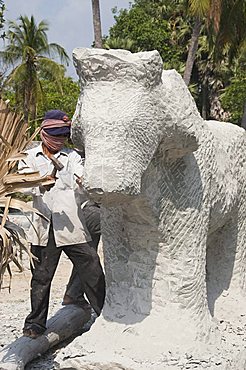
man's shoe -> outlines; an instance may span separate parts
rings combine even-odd
[[[30,338],[35,339],[43,334],[42,332],[39,333],[34,330],[35,329],[28,328],[30,329],[23,329],[23,336],[29,337]]]
[[[72,300],[74,299],[69,296],[70,295],[65,294],[63,298],[62,305],[76,304],[76,301]]]
[[[80,307],[84,310],[91,310],[91,306],[90,305],[86,300],[87,299],[82,298],[78,300],[74,300],[73,298],[66,294],[65,294],[63,298],[62,305],[70,305],[72,304]]]

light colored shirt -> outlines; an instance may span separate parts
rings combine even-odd
[[[83,160],[75,150],[65,148],[54,155],[64,166],[61,170],[56,172],[56,181],[54,186],[48,191],[41,186],[32,188],[29,192],[33,197],[33,207],[37,209],[50,220],[52,219],[55,240],[57,247],[88,242],[91,238],[86,226],[81,204],[87,199],[86,194],[80,186],[76,182],[76,178],[75,174],[80,177],[83,175]],[[26,151],[27,157],[19,163],[19,172],[26,173],[35,171],[39,171],[41,176],[50,175],[54,168],[52,161],[43,153],[41,145]],[[36,214],[34,214],[34,227],[30,227],[29,238],[32,244],[36,245],[47,246],[50,223]]]

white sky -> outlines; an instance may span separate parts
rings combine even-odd
[[[77,47],[91,47],[93,40],[93,32],[92,17],[91,0],[5,0],[5,4],[6,8],[5,17],[6,20],[15,20],[21,15],[33,15],[37,23],[38,22],[44,19],[48,21],[49,25],[48,41],[57,43],[64,47],[71,59],[73,49]],[[130,0],[100,0],[101,19],[103,32],[103,35],[108,35],[108,30],[114,23],[114,21],[111,9],[116,6],[119,9],[124,8],[128,9]],[[67,74],[75,78],[76,78],[76,73],[72,63],[68,68]]]

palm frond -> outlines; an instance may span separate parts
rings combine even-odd
[[[189,0],[189,8],[192,14],[199,17],[200,18],[204,17],[207,13],[209,9],[210,4],[210,0]]]
[[[7,77],[5,83],[3,84],[7,85],[18,84],[23,84],[28,78],[28,71],[25,63],[21,63],[15,67]]]
[[[115,37],[117,38],[110,37],[112,38],[107,38],[105,42],[104,43],[104,48],[109,49],[123,49],[128,50],[132,52],[138,52],[142,50],[137,46],[135,41],[134,41],[129,38],[125,38]]]
[[[35,186],[45,180],[36,173],[27,175],[15,173],[15,167],[18,160],[24,155],[23,151],[33,138],[29,136],[27,123],[24,122],[23,117],[15,113],[11,112],[5,102],[0,99],[0,207],[5,210],[0,216],[0,288],[2,281],[3,275],[6,270],[11,274],[10,265],[11,261],[20,267],[16,254],[17,247],[24,250],[31,256],[27,241],[23,230],[16,225],[8,221],[8,216],[9,208],[16,208],[24,212],[36,212],[41,217],[45,217],[25,202],[11,198],[12,191],[18,189],[28,186]]]
[[[37,62],[40,75],[43,77],[56,82],[59,89],[62,93],[62,79],[63,81],[65,71],[63,66],[58,64],[52,60],[48,58],[44,57],[39,57]]]
[[[67,66],[68,66],[70,59],[68,55],[63,47],[55,43],[51,43],[49,44],[47,49],[48,53],[51,57],[55,57],[57,56],[60,58],[61,62]]]

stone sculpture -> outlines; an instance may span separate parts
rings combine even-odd
[[[73,138],[77,145],[85,147],[85,183],[91,196],[103,203],[102,231],[107,289],[107,296],[102,316],[98,318],[91,330],[80,338],[60,356],[61,368],[82,369],[166,369],[163,364],[168,350],[188,352],[188,348],[200,348],[206,343],[219,343],[220,338],[215,319],[236,319],[244,312],[245,302],[241,291],[245,288],[246,175],[245,160],[246,147],[245,131],[235,125],[202,119],[190,94],[180,75],[175,70],[163,71],[162,61],[157,51],[132,54],[125,50],[75,49],[74,59],[82,90],[74,118]],[[77,358],[64,361],[70,355]]]

